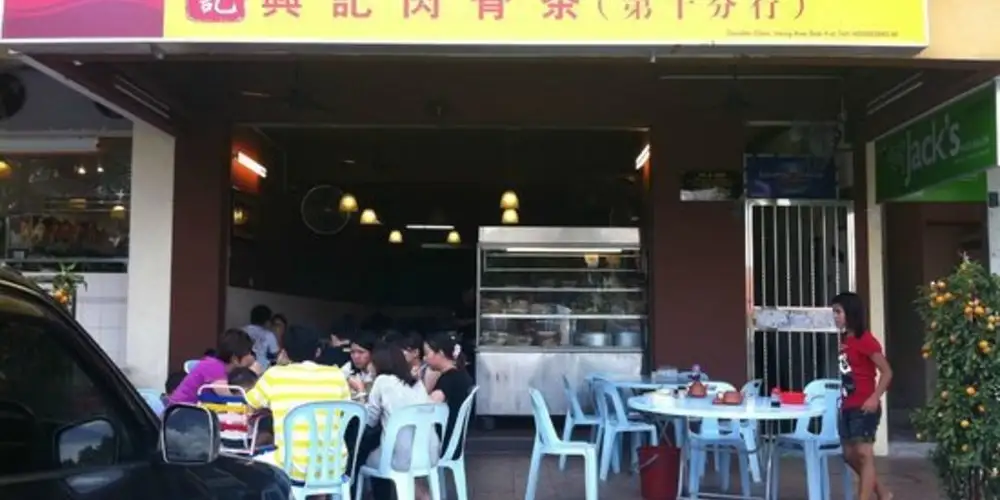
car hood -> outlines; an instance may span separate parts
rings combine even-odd
[[[42,478],[5,485],[4,499],[30,499],[115,500],[125,498],[140,500],[250,500],[290,500],[290,481],[284,472],[270,465],[232,457],[221,457],[211,464],[188,466],[157,463],[124,465],[106,468],[88,470],[55,478]]]

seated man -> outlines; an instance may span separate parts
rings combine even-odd
[[[318,334],[312,329],[297,328],[288,330],[283,337],[283,353],[290,363],[271,367],[266,370],[251,390],[247,392],[247,403],[256,410],[270,409],[273,416],[274,439],[277,450],[257,457],[255,459],[284,468],[286,454],[290,452],[294,470],[286,471],[294,481],[304,481],[310,446],[307,423],[300,421],[292,431],[292,443],[285,442],[285,418],[292,409],[306,403],[324,401],[350,401],[350,391],[344,372],[338,367],[321,365],[314,362],[319,353],[320,341]],[[327,449],[335,449],[344,456],[343,464],[347,463],[347,448],[344,443],[323,443]],[[320,426],[325,422],[325,418],[318,418]]]

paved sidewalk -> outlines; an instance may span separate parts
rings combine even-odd
[[[470,500],[523,500],[530,457],[528,453],[472,453],[467,458]],[[879,463],[880,476],[888,485],[897,500],[938,500],[942,498],[937,486],[934,472],[927,460],[909,458],[881,459]],[[565,472],[559,471],[557,458],[546,458],[543,463],[536,500],[584,500],[583,465],[581,459],[570,459]],[[778,499],[783,500],[806,500],[806,494],[803,465],[801,459],[788,458],[782,461],[781,482]],[[637,478],[625,473],[610,476],[607,482],[601,485],[600,498],[608,500],[641,500]],[[842,499],[841,476],[843,468],[839,463],[831,466],[832,493],[831,500]],[[709,471],[706,491],[713,491],[718,482]],[[734,476],[733,493],[738,492],[738,481]]]

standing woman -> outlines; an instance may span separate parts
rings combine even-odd
[[[862,299],[855,293],[845,292],[836,296],[832,302],[835,323],[842,333],[839,360],[842,388],[842,396],[839,423],[839,431],[845,460],[859,477],[858,500],[890,500],[893,494],[877,479],[873,447],[881,417],[880,400],[889,387],[892,377],[892,370],[883,353],[881,344],[867,328],[865,309]]]
[[[465,364],[461,345],[451,333],[438,333],[428,338],[424,345],[424,359],[431,369],[438,374],[434,388],[430,390],[431,401],[446,403],[449,408],[448,422],[442,439],[443,447],[447,447],[455,427],[460,408],[474,385],[473,380],[465,370]],[[460,444],[456,449],[456,455],[460,453],[464,445]]]

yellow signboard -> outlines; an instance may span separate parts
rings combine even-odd
[[[764,46],[821,46],[922,47],[928,45],[926,0],[165,0],[165,39],[177,41],[272,43],[529,45],[566,45],[611,46],[619,45]]]

